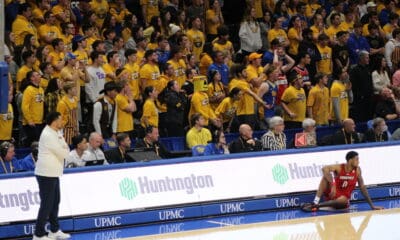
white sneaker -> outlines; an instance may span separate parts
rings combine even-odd
[[[59,230],[58,231],[54,233],[50,231],[48,234],[49,239],[68,239],[72,236],[70,234],[62,232],[63,231]]]
[[[44,235],[46,236],[39,237],[35,235],[34,235],[32,239],[33,240],[52,240],[54,239],[47,237],[49,236]]]

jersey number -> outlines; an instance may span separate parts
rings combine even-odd
[[[343,189],[347,187],[348,185],[348,181],[343,181],[341,188]]]

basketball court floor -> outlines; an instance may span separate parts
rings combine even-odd
[[[367,203],[352,204],[351,209],[346,211],[327,212],[323,211],[308,213],[296,210],[279,211],[227,216],[186,221],[168,222],[164,224],[159,224],[113,229],[103,229],[98,231],[77,233],[72,234],[72,239],[85,240],[89,239],[102,240],[116,239],[139,240],[201,240],[250,239],[255,240],[259,239],[284,240],[330,239],[335,240],[359,239],[374,240],[400,240],[400,198],[391,200],[375,201],[375,205],[383,206],[385,210],[371,211]]]

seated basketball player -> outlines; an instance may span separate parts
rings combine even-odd
[[[313,203],[309,203],[303,204],[301,208],[305,211],[316,211],[320,209],[330,208],[337,209],[344,209],[348,208],[351,195],[357,183],[358,184],[363,195],[370,206],[372,210],[379,210],[384,208],[379,206],[374,206],[364,183],[359,165],[359,158],[358,153],[354,151],[351,151],[346,154],[346,159],[347,163],[343,164],[339,164],[329,165],[322,168],[323,176],[318,189]],[[326,201],[320,203],[320,199],[323,194]]]

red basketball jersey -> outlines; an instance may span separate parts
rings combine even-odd
[[[356,186],[358,178],[357,175],[357,169],[353,169],[353,170],[347,173],[345,170],[345,164],[341,164],[341,169],[338,175],[337,174],[335,178],[336,186],[336,191],[337,189],[336,198],[337,198],[341,196],[345,196],[349,199],[350,199],[352,192]]]

